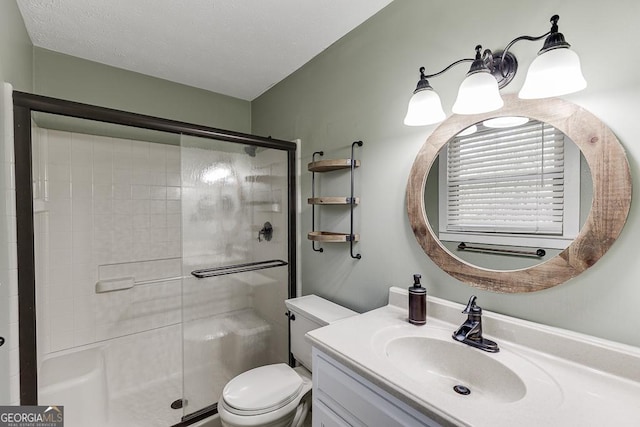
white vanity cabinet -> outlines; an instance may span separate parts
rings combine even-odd
[[[406,404],[321,351],[314,347],[313,352],[313,427],[335,427],[360,426],[367,427],[426,426],[433,427],[441,425]]]
[[[638,404],[640,393],[640,348],[630,346],[505,316],[485,310],[483,314],[483,324],[500,346],[500,353],[487,353],[453,340],[450,335],[460,324],[463,305],[432,297],[427,298],[429,318],[426,325],[418,327],[407,322],[408,290],[391,287],[388,305],[356,316],[352,316],[308,332],[306,336],[313,347],[313,426],[364,426],[368,427],[415,426],[534,427],[594,426],[639,427],[640,423]],[[470,385],[471,393],[467,396],[455,393],[454,385]]]

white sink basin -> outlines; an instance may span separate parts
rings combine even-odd
[[[420,381],[430,381],[436,383],[445,390],[451,393],[457,393],[463,396],[475,394],[479,394],[490,400],[498,402],[511,402],[519,400],[525,396],[527,390],[523,381],[513,370],[496,360],[495,355],[486,353],[457,342],[418,336],[409,336],[394,339],[388,342],[384,350],[386,355],[396,368]]]
[[[443,399],[467,403],[474,402],[478,404],[524,404],[532,400],[544,403],[545,409],[550,409],[562,403],[562,393],[556,382],[542,369],[508,348],[502,347],[498,353],[489,353],[451,339],[452,329],[434,323],[418,327],[407,324],[386,327],[376,332],[372,337],[373,352],[390,367],[408,380],[427,388]]]

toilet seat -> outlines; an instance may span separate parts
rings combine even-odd
[[[304,380],[288,365],[283,363],[259,367],[240,374],[229,382],[223,389],[222,396],[226,410],[236,415],[245,416],[260,415],[275,411],[298,399],[304,387]]]

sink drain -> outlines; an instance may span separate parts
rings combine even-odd
[[[454,391],[459,394],[464,395],[469,395],[471,392],[471,390],[467,387],[463,385],[455,385],[453,388]]]

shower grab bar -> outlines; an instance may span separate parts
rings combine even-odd
[[[462,242],[457,246],[458,250],[468,250],[482,253],[493,254],[527,256],[543,258],[546,254],[546,251],[543,249],[538,249],[535,251],[531,251],[513,250],[487,247],[469,246]]]
[[[205,278],[238,273],[253,271],[277,267],[288,265],[288,263],[282,260],[270,260],[266,261],[263,261],[239,264],[217,267],[192,271],[191,274],[197,278]]]

